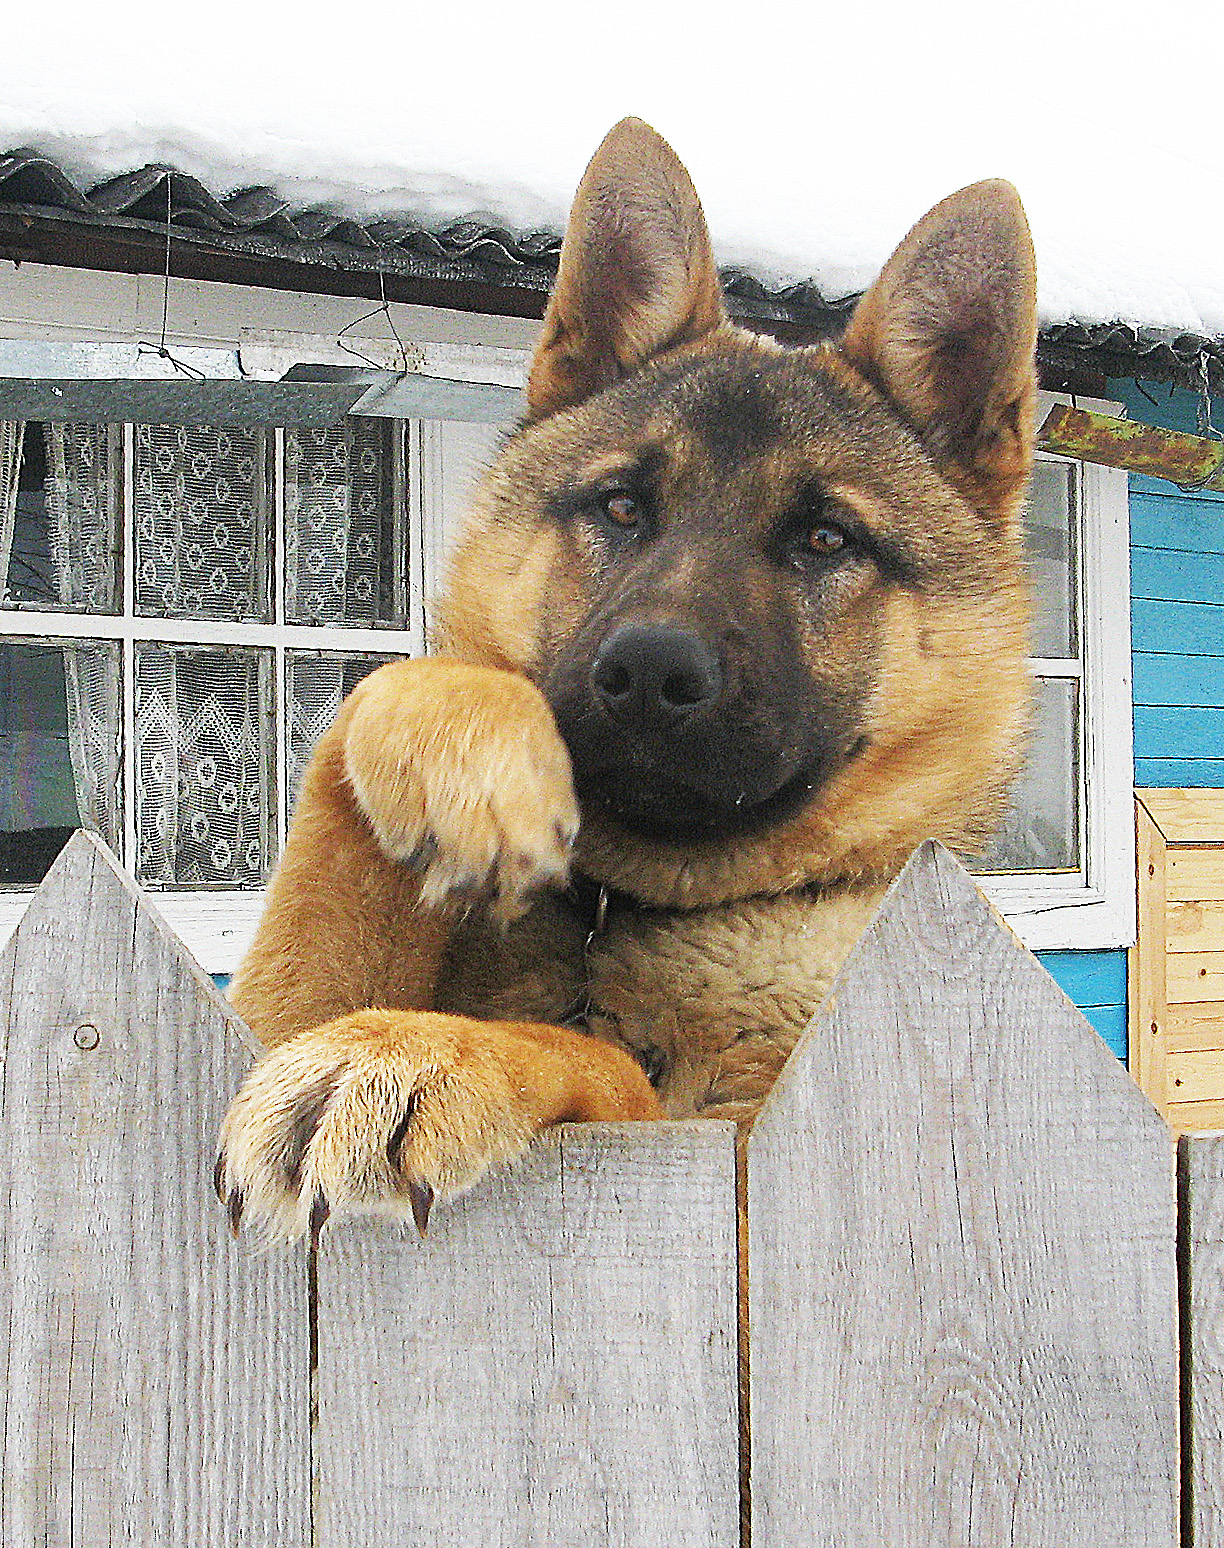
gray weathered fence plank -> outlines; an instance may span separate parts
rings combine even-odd
[[[0,958],[0,1015],[5,1037],[0,1119],[0,1163],[7,1187],[0,1203],[0,1537],[7,1548],[130,1543],[215,1548],[222,1544],[304,1546],[310,1542],[308,1329],[303,1254],[257,1257],[231,1243],[209,1182],[217,1128],[250,1058],[221,999],[96,840],[81,833],[62,854]]]
[[[1094,1032],[997,918],[948,854],[925,845],[894,888],[780,1081],[750,1140],[748,1168],[754,1548],[824,1545],[1048,1545],[1060,1548],[1172,1548],[1178,1533],[1178,1387],[1172,1154],[1167,1129]]]
[[[319,1404],[316,1495],[321,1548],[401,1548],[404,1543],[490,1548],[622,1545],[626,1548],[732,1548],[737,1542],[736,1247],[734,1130],[726,1123],[572,1127],[544,1139],[520,1165],[449,1206],[436,1205],[427,1240],[384,1223],[342,1223],[325,1233],[319,1259]]]
[[[1188,1517],[1185,1536],[1186,1548],[1224,1548],[1224,1136],[1183,1137],[1178,1144],[1184,1272],[1183,1294],[1187,1345],[1183,1355],[1188,1381],[1183,1401],[1188,1403],[1184,1432],[1187,1442]]]

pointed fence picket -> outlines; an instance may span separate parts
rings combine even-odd
[[[328,1228],[317,1256],[234,1245],[210,1190],[213,1147],[224,1108],[252,1058],[246,1032],[99,841],[81,834],[65,849],[0,958],[3,1082],[0,1088],[0,1539],[9,1548],[130,1542],[181,1545],[605,1545],[731,1548],[739,1541],[742,1409],[736,1360],[740,1256],[748,1263],[751,1520],[753,1544],[1162,1548],[1224,1544],[1224,1140],[1183,1142],[1179,1218],[1169,1134],[1091,1029],[943,851],[924,845],[897,882],[786,1069],[747,1146],[747,1241],[739,1241],[734,1131],[718,1123],[566,1127],[463,1200],[436,1207],[427,1241],[385,1223],[343,1222]],[[1178,1354],[1178,1232],[1184,1360]]]

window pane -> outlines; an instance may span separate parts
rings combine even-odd
[[[0,881],[8,885],[39,882],[73,830],[84,827],[97,831],[117,852],[120,838],[119,728],[120,656],[118,644],[95,642],[44,643],[8,641],[0,644]]]
[[[286,617],[291,622],[365,626],[378,622],[404,626],[407,618],[407,533],[395,491],[392,426],[384,423],[350,421],[339,427],[285,432]]]
[[[259,429],[135,426],[133,491],[135,538],[136,610],[140,615],[264,621],[269,617],[268,550],[268,433]]]
[[[1026,557],[1033,590],[1034,620],[1032,655],[1050,658],[1074,657],[1078,652],[1075,575],[1077,564],[1075,524],[1076,467],[1065,463],[1038,459],[1035,465],[1026,512]]]
[[[1075,870],[1080,864],[1079,805],[1079,719],[1078,682],[1072,679],[1046,679],[1036,684],[1036,702],[1027,761],[998,836],[977,869],[987,871]]]
[[[241,648],[211,649],[138,644],[135,661],[137,878],[145,885],[164,887],[251,887],[263,884],[272,863],[273,760],[272,755],[272,651]]]
[[[7,557],[5,601],[10,604],[41,605],[97,614],[114,614],[118,609],[118,568],[119,432],[104,426],[26,424],[19,449],[19,471]],[[0,537],[0,555],[7,549]]]
[[[294,806],[299,785],[315,743],[335,718],[342,701],[364,677],[391,657],[367,654],[350,655],[328,652],[286,652],[286,697],[289,719],[287,780],[290,812]]]

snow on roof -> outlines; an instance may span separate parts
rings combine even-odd
[[[690,169],[706,209],[719,257],[777,286],[806,279],[831,299],[863,289],[912,222],[947,192],[983,176],[1008,176],[1019,188],[1035,232],[1042,322],[1122,323],[1216,338],[1224,336],[1224,180],[1214,155],[1213,96],[1193,79],[1200,60],[1208,72],[1224,38],[1224,6],[1177,0],[1144,10],[1090,1],[1041,0],[1006,10],[967,0],[828,9],[763,0],[753,8],[699,10],[667,0],[629,0],[581,11],[569,0],[420,7],[382,0],[327,10],[266,0],[222,0],[196,9],[142,0],[60,0],[53,23],[35,6],[7,24],[0,88],[0,149],[31,145],[86,181],[158,162],[181,168],[216,192],[264,184],[293,199],[358,214],[407,213],[433,223],[476,214],[522,232],[560,228],[578,176],[608,126],[632,111],[666,134]]]

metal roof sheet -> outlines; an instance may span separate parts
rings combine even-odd
[[[149,165],[87,187],[81,186],[50,158],[32,149],[16,149],[0,155],[0,212],[61,221],[79,227],[164,236],[168,216],[176,242],[206,246],[212,251],[405,279],[472,283],[497,290],[535,292],[540,298],[550,289],[562,243],[559,231],[512,232],[475,216],[431,228],[409,213],[362,220],[322,206],[298,206],[267,187],[249,187],[218,194],[171,165]],[[1224,390],[1224,341],[1115,324],[1058,323],[1043,328],[1038,353],[1046,366],[1071,373],[1087,369],[1109,376],[1143,377],[1199,387],[1205,369],[1213,390]],[[789,325],[820,336],[834,335],[845,322],[857,297],[824,297],[811,283],[774,288],[741,269],[725,268],[721,275],[732,314],[746,320]]]

